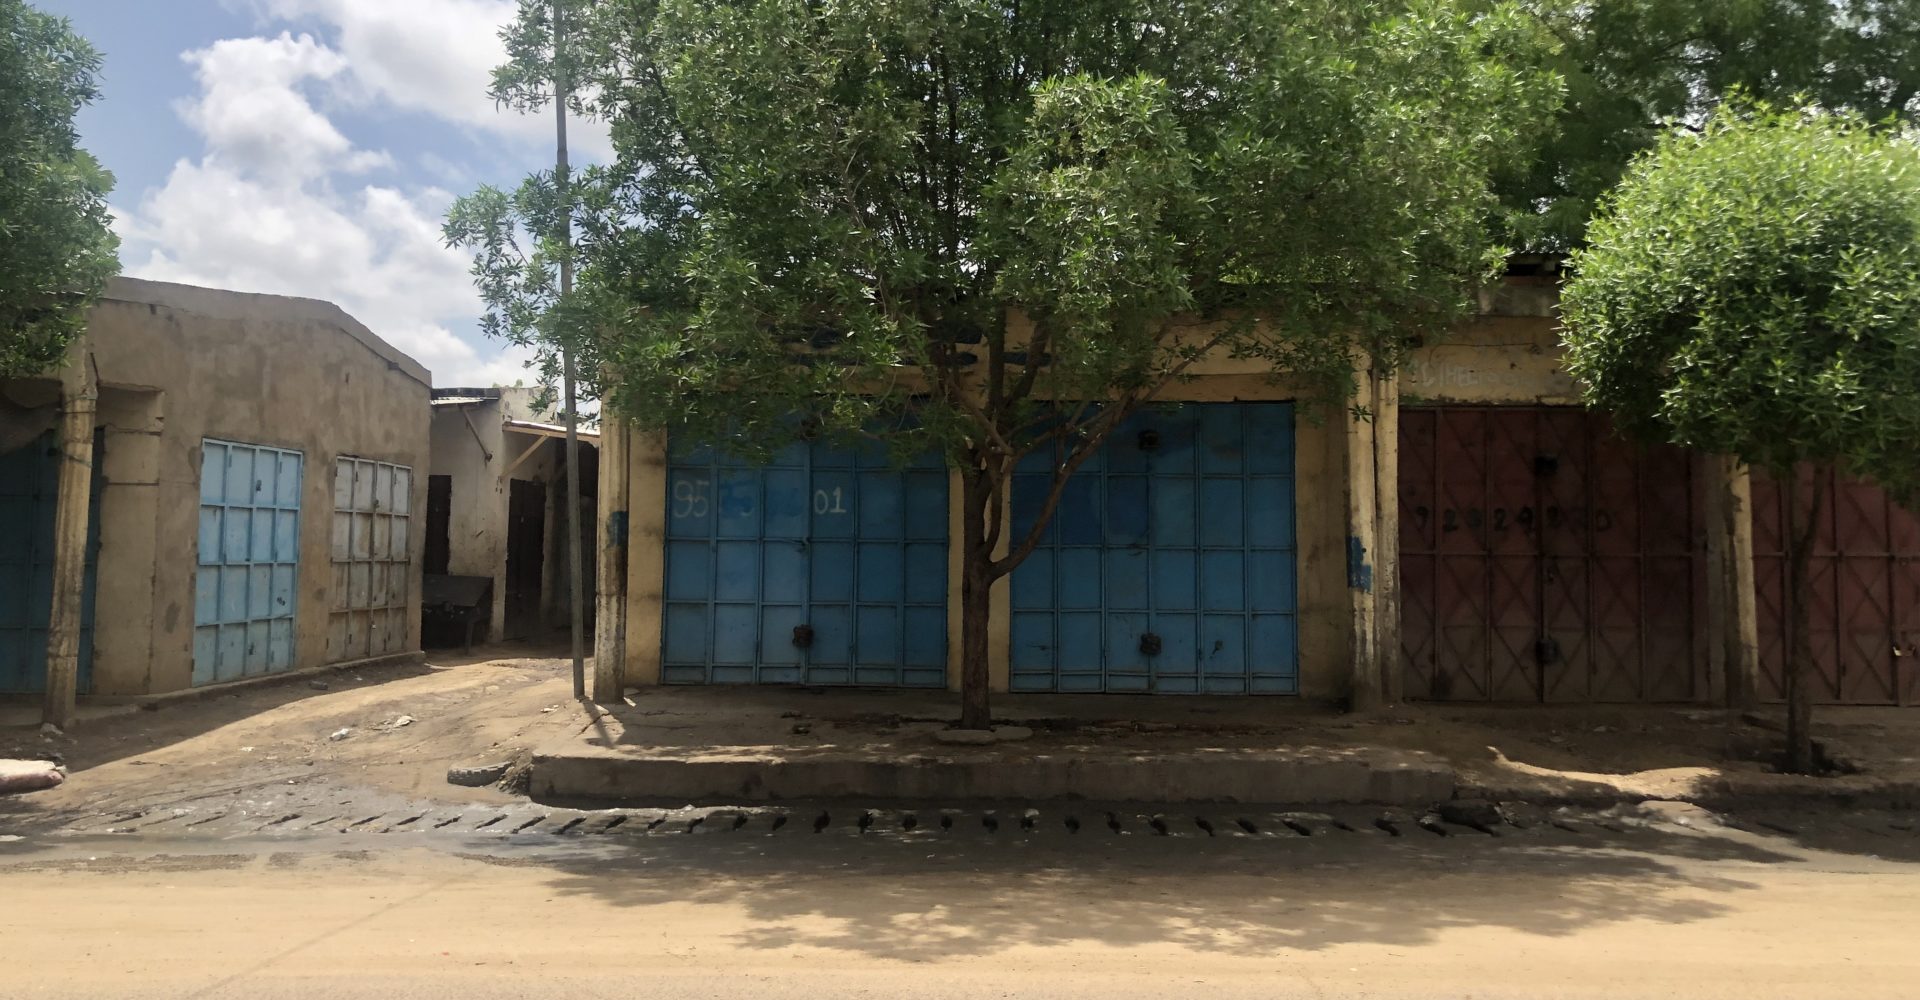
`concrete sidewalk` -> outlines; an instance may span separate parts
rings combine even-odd
[[[587,724],[576,740],[537,749],[531,762],[530,793],[540,799],[647,803],[732,802],[866,798],[891,801],[1084,800],[1124,802],[1428,803],[1453,796],[1454,769],[1429,753],[1349,741],[1285,738],[1288,732],[1318,725],[1330,714],[1321,707],[1274,699],[1031,696],[1001,699],[995,720],[1023,737],[986,746],[951,747],[934,739],[955,712],[953,695],[943,692],[664,688],[637,694]]]
[[[625,704],[578,716],[578,735],[535,747],[528,776],[530,794],[543,801],[648,805],[844,799],[908,802],[1088,800],[1110,802],[1429,805],[1452,797],[1583,805],[1662,799],[1717,805],[1760,798],[1920,807],[1920,713],[1897,709],[1822,709],[1818,729],[1861,773],[1816,777],[1775,774],[1758,759],[1776,736],[1725,711],[1697,708],[1404,706],[1365,717],[1293,699],[1118,696],[1000,696],[995,722],[1032,730],[1030,738],[978,747],[951,747],[935,740],[957,710],[948,692],[686,687],[630,691]]]

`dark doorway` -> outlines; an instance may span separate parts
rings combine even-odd
[[[545,513],[547,486],[543,483],[518,479],[510,481],[506,574],[506,632],[509,637],[524,638],[539,630],[544,571]]]
[[[423,573],[430,575],[443,575],[449,573],[450,551],[450,523],[451,477],[447,475],[430,475],[429,479],[426,512],[426,529]]]

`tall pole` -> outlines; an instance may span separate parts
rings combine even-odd
[[[70,350],[68,366],[62,377],[63,412],[58,443],[60,463],[57,476],[52,602],[48,625],[47,676],[42,720],[64,730],[72,725],[76,709],[87,539],[89,532],[94,429],[98,390],[91,358],[84,341]]]
[[[571,330],[559,330],[566,412],[566,438],[565,451],[567,508],[564,521],[567,532],[572,669],[574,698],[585,701],[587,694],[584,663],[584,614],[582,568],[576,367]],[[556,113],[556,186],[562,209],[560,241],[562,250],[559,269],[560,303],[564,306],[572,293],[574,270],[571,254],[571,203],[567,127],[569,84],[566,78],[566,40],[564,22],[564,0],[553,0],[555,109]],[[561,324],[567,323],[565,309],[560,312]]]

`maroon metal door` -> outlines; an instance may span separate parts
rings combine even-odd
[[[1447,407],[1403,408],[1400,439],[1402,652],[1410,697],[1460,701],[1668,702],[1696,700],[1704,689],[1704,570],[1697,556],[1699,531],[1691,459],[1677,448],[1638,448],[1617,437],[1605,417],[1572,407]]]
[[[1920,517],[1893,503],[1878,486],[1837,476],[1818,485],[1825,492],[1809,565],[1812,596],[1810,620],[1815,669],[1812,694],[1816,703],[1878,705],[1920,703],[1920,564]],[[1790,634],[1786,598],[1786,549],[1781,484],[1757,470],[1752,481],[1756,603],[1759,623],[1761,690],[1764,699],[1784,700],[1784,667]],[[1802,470],[1802,489],[1806,488],[1813,473]]]

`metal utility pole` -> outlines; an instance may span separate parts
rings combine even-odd
[[[582,570],[576,365],[570,330],[559,330],[559,340],[562,356],[566,419],[565,459],[567,508],[564,520],[567,536],[572,667],[574,698],[584,701],[587,696],[584,662],[584,614]],[[569,83],[566,79],[567,44],[564,22],[564,0],[553,0],[554,49],[553,54],[556,121],[556,186],[563,212],[561,221],[560,304],[564,305],[572,293],[574,270],[571,254],[571,202],[567,126]],[[564,324],[566,315],[564,309],[559,316]]]

